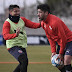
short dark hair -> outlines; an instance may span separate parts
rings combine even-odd
[[[21,8],[17,5],[10,5],[9,7],[9,11],[13,9],[14,8]]]
[[[49,8],[48,4],[41,4],[37,6],[37,9],[40,9],[45,12],[48,11],[49,14],[50,12],[50,6]]]

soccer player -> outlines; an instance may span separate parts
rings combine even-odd
[[[32,22],[24,17],[20,17],[20,7],[17,5],[10,5],[9,8],[9,16],[5,21],[3,25],[3,36],[6,41],[6,44],[8,52],[16,58],[19,62],[19,64],[13,72],[27,72],[28,59],[26,49],[25,49],[27,46],[27,37],[25,29],[25,26],[31,28],[36,28],[41,27],[39,25],[41,24]]]
[[[54,15],[50,14],[50,9],[48,5],[46,4],[42,4],[37,6],[37,12],[39,13],[37,13],[39,20],[40,22],[41,20],[41,26],[45,31],[47,37],[49,41],[51,48],[52,55],[51,56],[55,55],[56,53],[56,41],[60,47],[60,50],[57,51],[59,51],[59,55],[57,59],[60,58],[60,60],[63,60],[64,49],[65,50],[64,61],[64,67],[59,70],[62,72],[71,72],[71,66],[72,52],[72,33],[61,19]],[[65,66],[65,70],[64,68]]]

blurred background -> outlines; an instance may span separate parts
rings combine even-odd
[[[4,22],[7,17],[8,19],[8,8],[10,4],[16,4],[20,6],[21,12],[21,16],[23,16],[30,20],[34,22],[38,22],[37,11],[36,6],[37,8],[38,3],[39,4],[47,3],[50,7],[51,9],[51,13],[57,16],[62,19],[69,28],[71,31],[72,29],[72,0],[6,0],[8,1],[4,0],[0,0],[0,45],[4,44],[3,43],[2,32],[2,27]],[[28,38],[28,44],[49,44],[49,43],[45,35],[45,33],[43,29],[42,28],[36,29],[34,29],[26,28],[26,30]]]
[[[13,71],[18,64],[17,60],[11,55],[9,53],[6,48],[5,43],[5,41],[2,36],[2,30],[3,24],[6,19],[7,17],[8,19],[8,8],[10,4],[16,4],[20,6],[21,12],[21,16],[23,16],[30,20],[34,22],[39,22],[38,19],[37,14],[37,10],[36,8],[38,4],[42,4],[46,3],[50,6],[51,10],[51,13],[57,16],[63,20],[70,30],[72,30],[72,0],[0,0],[0,72],[13,72]],[[42,28],[37,29],[33,29],[27,28],[26,27],[27,37],[28,48],[26,48],[29,60],[28,71],[29,72],[61,72],[55,67],[53,67],[50,61],[51,51],[50,46],[44,31]]]

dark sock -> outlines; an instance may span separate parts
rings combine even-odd
[[[65,69],[65,67],[61,68],[63,69],[58,69],[62,72],[66,72]]]
[[[13,72],[20,72],[20,64],[19,64]]]
[[[66,72],[71,72],[71,64],[67,65],[65,65],[65,68]]]

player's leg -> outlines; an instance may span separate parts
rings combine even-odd
[[[72,56],[68,55],[65,55],[64,58],[64,63],[66,72],[71,72],[72,68],[71,70],[71,62]]]
[[[18,57],[18,61],[20,62],[20,68],[21,72],[27,72],[28,61],[27,54],[25,49],[22,49],[22,50],[24,53]]]
[[[72,68],[71,70],[71,66],[72,54],[72,42],[68,42],[70,43],[67,43],[66,48],[64,59],[64,63],[66,72],[71,72]]]
[[[24,54],[18,57],[20,58],[18,59],[20,63],[20,71],[23,72],[27,72],[27,70],[28,60],[25,56]]]
[[[17,47],[19,46],[16,46],[12,47],[12,48],[8,50],[10,54],[16,58],[18,61],[18,57],[20,54],[18,52],[19,49],[21,49]],[[20,65],[19,64],[13,72],[20,72],[20,67],[19,69]]]
[[[22,65],[23,67],[24,61],[21,59],[27,60],[28,63],[27,55],[25,51],[25,54],[24,51],[22,51],[21,47],[16,46],[12,48],[9,50],[9,53],[15,57],[20,63],[19,67],[18,65],[17,68],[13,71],[16,72],[18,71],[19,72],[21,71],[22,72],[21,69]],[[24,68],[25,70],[27,69],[25,68]],[[24,47],[24,49],[25,49],[25,48]],[[25,72],[25,71],[24,70],[24,72]]]
[[[15,69],[13,72],[20,72],[20,63]]]

